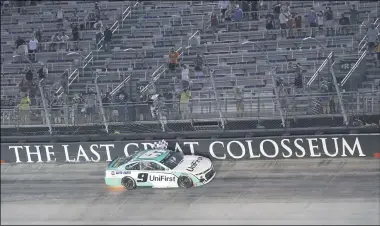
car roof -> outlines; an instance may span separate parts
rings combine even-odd
[[[132,161],[142,161],[147,160],[159,162],[166,158],[171,151],[166,149],[148,149],[143,151],[142,151],[138,153],[134,156]],[[155,152],[153,151],[157,151],[161,152],[160,154],[154,157],[152,157],[144,156],[144,155],[149,153],[150,152]]]

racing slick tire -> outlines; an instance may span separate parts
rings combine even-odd
[[[193,186],[193,182],[192,179],[186,176],[180,176],[178,179],[178,186],[181,188],[189,188]]]
[[[130,190],[135,189],[136,187],[136,183],[134,179],[130,177],[124,177],[123,179],[122,177],[121,183],[125,189]]]

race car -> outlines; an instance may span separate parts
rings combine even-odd
[[[185,155],[181,152],[177,152],[167,149],[167,143],[161,141],[161,144],[157,145],[152,149],[139,151],[132,155],[127,157],[119,157],[111,161],[106,169],[105,178],[106,185],[114,187],[121,186],[128,190],[134,189],[138,187],[169,188],[187,188],[199,186],[209,183],[214,178],[216,174],[210,159],[201,156],[191,155]]]

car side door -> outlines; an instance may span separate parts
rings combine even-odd
[[[177,179],[170,171],[170,170],[161,164],[154,161],[145,160],[147,161],[142,161],[140,162],[141,170],[138,176],[137,175],[137,180],[138,186],[143,186],[162,187],[177,187]]]

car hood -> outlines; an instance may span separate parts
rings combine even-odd
[[[185,155],[183,159],[173,170],[181,172],[186,172],[194,174],[199,174],[204,172],[212,167],[212,165],[211,161],[207,158],[200,156],[191,155],[187,156]]]

